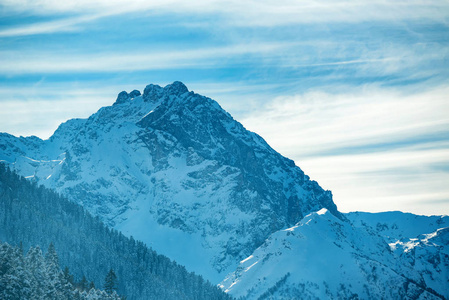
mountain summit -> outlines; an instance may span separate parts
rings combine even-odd
[[[178,81],[163,87],[151,84],[145,87],[143,94],[136,90],[130,93],[121,92],[112,106],[104,107],[87,119],[73,119],[61,124],[49,140],[41,140],[35,137],[19,138],[6,134],[0,134],[0,159],[6,162],[21,175],[62,193],[71,200],[81,204],[109,225],[146,243],[151,247],[215,282],[219,281],[243,259],[264,242],[271,233],[294,225],[309,213],[325,208],[336,216],[340,217],[330,191],[324,190],[289,159],[282,156],[274,150],[258,135],[247,130],[213,100],[188,90],[184,84]]]

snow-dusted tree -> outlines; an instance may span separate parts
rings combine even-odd
[[[39,247],[30,248],[25,258],[20,248],[11,246],[6,243],[0,243],[0,300],[45,300],[49,299],[66,300],[85,300],[90,299],[107,300],[119,300],[120,298],[115,291],[109,293],[94,289],[90,289],[89,293],[78,291],[67,279],[72,277],[67,268],[64,273],[54,264],[57,260],[57,255],[53,245],[50,246],[45,259]],[[48,272],[53,273],[51,277]]]
[[[1,245],[0,250],[0,299],[10,300],[21,299],[30,299],[31,293],[29,280],[30,274],[26,268],[22,252],[19,248],[10,246],[11,245],[5,243]]]
[[[45,256],[46,267],[46,271],[48,276],[50,285],[45,296],[49,299],[59,299],[63,298],[63,292],[64,288],[63,281],[63,274],[60,269],[59,264],[59,260],[54,244],[50,242],[47,252]]]
[[[31,276],[31,292],[35,299],[45,299],[45,295],[50,285],[48,275],[46,271],[46,267],[42,252],[39,246],[34,247],[30,248],[27,254],[25,259],[27,268],[30,272]]]

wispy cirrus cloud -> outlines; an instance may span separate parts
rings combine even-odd
[[[38,1],[24,0],[3,0],[1,4],[6,9],[19,12],[32,12],[38,14],[44,14],[75,12],[79,13],[108,11],[109,13],[120,14],[130,12],[142,12],[149,11],[161,13],[194,14],[218,14],[224,16],[226,20],[230,20],[233,24],[241,26],[270,26],[290,24],[340,22],[355,22],[427,19],[442,22],[447,22],[447,11],[449,4],[445,1],[425,1],[419,0],[390,2],[386,1],[361,1],[353,0],[341,1],[319,0],[311,2],[296,1],[292,0],[283,1],[282,5],[274,1],[226,1],[220,0],[187,2],[178,0],[156,1],[132,0],[126,2],[121,0],[69,1],[45,0]]]
[[[25,24],[13,26],[9,26],[4,29],[0,29],[0,38],[15,37],[44,34],[63,33],[79,31],[83,30],[85,28],[78,26],[86,23],[91,22],[103,17],[110,16],[110,14],[102,14],[88,15],[84,15],[73,17],[66,17],[61,19],[39,22]]]
[[[433,77],[442,77],[448,73],[443,64],[437,64],[445,57],[449,57],[448,50],[442,46],[434,46],[427,49],[432,53],[423,55],[422,48],[408,47],[397,45],[378,49],[374,52],[359,49],[357,44],[345,49],[339,49],[339,44],[329,44],[322,48],[309,46],[310,42],[292,41],[257,41],[244,43],[197,48],[186,46],[181,51],[176,45],[167,49],[119,49],[115,51],[69,51],[63,52],[58,48],[53,49],[12,51],[8,50],[0,51],[0,75],[9,76],[32,74],[69,74],[108,73],[187,69],[204,70],[212,70],[232,68],[237,72],[253,73],[252,80],[260,80],[259,75],[267,72],[278,75],[277,80],[282,80],[284,84],[300,79],[308,84],[329,84],[335,81],[365,80],[376,81],[384,81],[385,76],[390,76],[389,82],[396,80],[426,80]],[[268,86],[276,82],[262,82]],[[312,54],[319,51],[319,55]],[[335,50],[340,52],[334,55]]]
[[[158,1],[130,0],[125,2],[121,0],[69,1],[43,0],[39,1],[21,0],[1,0],[0,5],[5,15],[26,14],[52,17],[48,20],[21,23],[18,22],[0,29],[0,38],[84,31],[88,31],[96,26],[92,22],[101,18],[110,17],[120,18],[119,15],[138,14],[151,18],[155,15],[182,16],[194,15],[194,19],[184,23],[191,23],[201,27],[210,27],[211,19],[216,19],[214,27],[233,30],[237,27],[263,27],[267,28],[291,26],[306,24],[361,23],[384,22],[437,22],[448,26],[449,19],[446,13],[449,9],[449,4],[445,1],[435,1],[431,2],[416,0],[403,2],[399,1],[390,2],[380,1],[337,1],[322,0],[310,2],[293,1],[284,1],[281,6],[275,1],[224,1],[220,0],[187,2],[178,0]],[[202,18],[208,16],[208,22],[198,22],[195,18]],[[134,19],[130,16],[130,27]]]
[[[434,133],[436,138],[449,132],[449,118],[446,113],[449,109],[449,103],[447,99],[449,88],[443,86],[438,88],[420,92],[405,90],[401,92],[394,89],[365,86],[360,90],[352,88],[351,93],[311,92],[302,95],[277,97],[273,101],[246,117],[244,123],[264,130],[264,136],[272,136],[272,143],[296,153],[287,152],[288,156],[301,157],[341,154],[341,147],[357,149],[374,149],[376,144],[389,144],[390,148],[394,147],[396,141],[398,147],[402,146],[404,140],[410,140],[414,137],[420,137]],[[282,132],[285,134],[276,138],[276,132]],[[277,124],[274,128],[263,124]]]
[[[14,60],[17,54],[16,51],[2,51],[1,58],[0,73],[6,73],[10,74],[76,72],[106,72],[160,69],[183,68],[195,66],[196,68],[209,67],[213,67],[217,65],[217,61],[225,58],[229,59],[236,56],[249,55],[262,55],[277,56],[276,51],[292,47],[296,43],[273,42],[275,43],[257,43],[195,49],[190,49],[166,51],[158,51],[115,53],[117,52],[67,54],[53,53],[50,55],[46,52],[39,53],[34,51],[25,51],[20,54],[20,60]]]

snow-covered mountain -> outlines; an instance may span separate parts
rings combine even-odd
[[[233,296],[251,299],[294,299],[298,298],[429,299],[449,298],[449,249],[448,217],[427,217],[395,212],[377,214],[359,213],[340,214],[332,199],[332,193],[324,190],[291,161],[275,151],[258,135],[248,131],[213,100],[190,91],[180,81],[163,87],[150,84],[143,91],[121,92],[112,106],[104,107],[87,119],[74,119],[62,124],[47,141],[34,137],[15,137],[6,133],[0,134],[0,161],[5,162],[22,176],[59,192],[101,218],[107,224],[140,241],[220,286]]]
[[[149,84],[141,95],[140,91],[121,92],[113,106],[102,108],[87,119],[74,119],[62,124],[50,139],[42,140],[36,137],[19,138],[6,134],[0,134],[0,160],[5,161],[20,174],[57,191],[83,206],[112,226],[126,234],[143,241],[156,250],[217,283],[237,266],[238,262],[253,252],[273,232],[294,225],[310,212],[325,208],[340,217],[330,192],[324,190],[291,161],[275,151],[258,135],[248,131],[213,100],[190,91],[180,81],[163,87]]]
[[[219,285],[233,296],[248,299],[425,299],[435,299],[448,298],[448,261],[448,228],[440,229],[433,233],[405,242],[398,242],[388,245],[385,239],[369,228],[355,226],[349,219],[340,219],[329,213],[325,208],[307,216],[293,227],[274,233],[249,257],[241,261],[239,267]],[[432,221],[429,217],[425,227],[431,226]],[[448,218],[441,218],[447,225]],[[375,219],[375,214],[371,214],[371,220]],[[424,223],[426,216],[420,219]],[[377,219],[382,220],[382,214]]]

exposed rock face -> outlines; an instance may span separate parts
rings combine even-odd
[[[134,90],[129,93],[129,97],[132,99],[141,95],[141,92],[137,90]]]
[[[130,99],[130,95],[127,95],[129,94],[125,91],[123,91],[119,93],[117,97],[116,102],[112,105],[122,104],[129,100]]]

